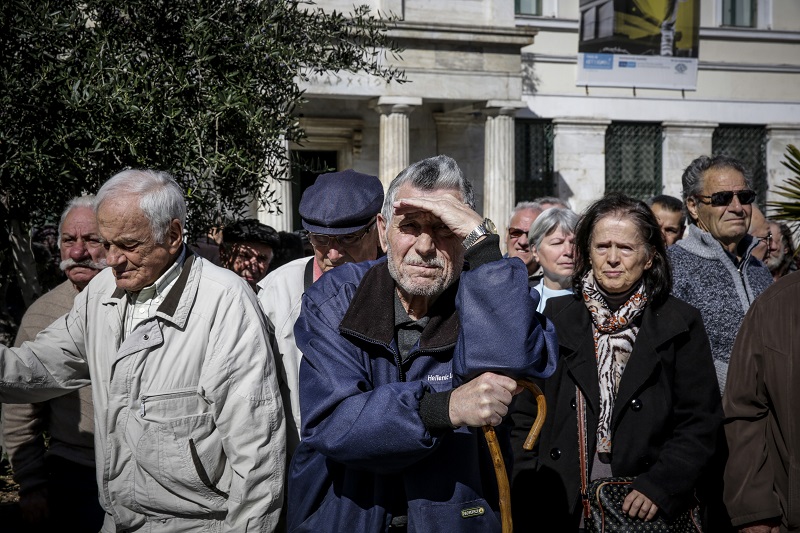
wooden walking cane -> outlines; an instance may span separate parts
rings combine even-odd
[[[503,458],[494,428],[488,425],[483,427],[484,434],[489,447],[498,484],[500,513],[501,517],[502,533],[512,533],[513,529],[511,510],[510,486]],[[531,451],[538,437],[546,417],[546,403],[544,395],[537,385],[527,380],[518,380],[517,383],[531,392],[537,400],[537,415],[526,439],[523,445],[523,449]]]

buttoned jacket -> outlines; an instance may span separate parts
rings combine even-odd
[[[652,500],[668,515],[674,516],[690,503],[696,483],[714,452],[716,438],[722,422],[720,399],[708,340],[698,310],[670,296],[665,303],[655,309],[649,304],[639,318],[640,328],[628,363],[621,378],[612,414],[611,429],[612,452],[611,468],[614,476],[638,476],[633,486]],[[515,498],[530,502],[529,511],[554,522],[553,526],[576,525],[580,496],[580,479],[576,400],[576,384],[585,396],[589,465],[595,454],[600,395],[591,316],[582,300],[574,295],[549,299],[545,313],[554,323],[559,341],[559,360],[555,375],[541,383],[547,402],[547,415],[538,446],[531,452],[522,451],[521,441],[537,408],[522,394],[513,405],[515,426],[512,438],[515,452],[514,483]]]

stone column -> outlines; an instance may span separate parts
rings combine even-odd
[[[602,197],[605,190],[605,133],[610,121],[605,119],[577,118],[554,119],[554,172],[557,178],[558,195],[561,199],[568,200],[574,211],[579,213],[592,202]]]
[[[476,206],[483,206],[483,176],[485,159],[484,154],[485,118],[481,112],[469,113],[460,112],[452,114],[434,113],[433,118],[436,125],[436,153],[449,156],[456,160],[464,175],[469,178],[473,186]]]
[[[488,101],[482,111],[486,115],[484,145],[483,215],[494,222],[500,236],[505,235],[507,220],[515,204],[515,115],[517,110],[525,106],[524,102],[512,101]]]
[[[767,129],[766,159],[768,191],[767,192],[767,201],[789,201],[785,197],[781,196],[775,191],[775,187],[784,184],[794,174],[781,163],[786,159],[786,149],[788,144],[792,144],[800,148],[800,127],[796,124],[768,124]]]
[[[684,170],[693,160],[702,155],[710,156],[712,152],[712,139],[714,130],[718,124],[703,122],[688,123],[676,122],[666,122],[662,123],[663,130],[662,153],[662,175],[663,193],[681,199],[682,191],[682,185],[681,178]]]
[[[293,220],[292,197],[292,183],[288,180],[272,180],[276,189],[275,199],[280,203],[280,214],[276,205],[271,205],[268,210],[263,208],[259,208],[257,217],[259,221],[272,227],[278,231],[292,231],[294,222]]]
[[[256,214],[259,221],[272,227],[278,231],[293,231],[292,184],[290,180],[289,168],[285,167],[279,167],[277,176],[267,178],[264,188],[271,186],[276,193],[272,196],[279,205],[281,213],[279,213],[276,205],[271,205],[266,209],[258,205],[255,201],[250,204],[250,211]],[[288,143],[284,143],[288,161],[289,151]]]
[[[422,105],[422,98],[416,97],[397,97],[386,96],[378,98],[374,105],[375,109],[381,114],[380,118],[379,151],[379,177],[385,188],[404,169],[409,165],[409,114],[418,106]]]

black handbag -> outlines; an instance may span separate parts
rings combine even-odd
[[[660,513],[650,521],[645,521],[637,517],[631,517],[622,511],[623,502],[630,491],[630,484],[636,479],[632,477],[612,477],[600,478],[587,483],[588,474],[587,461],[587,444],[585,414],[585,402],[581,390],[576,386],[576,399],[578,415],[578,432],[580,452],[581,489],[584,517],[584,528],[587,533],[632,533],[639,532],[702,533],[699,516],[699,507],[697,506],[683,512],[673,521],[669,521]]]

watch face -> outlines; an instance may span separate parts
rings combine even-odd
[[[489,234],[497,234],[496,226],[495,225],[490,219],[486,218],[485,217],[483,224]]]

